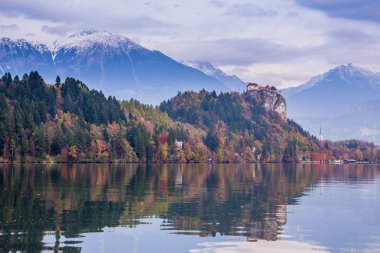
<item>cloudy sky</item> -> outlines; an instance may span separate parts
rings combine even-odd
[[[236,74],[244,80],[275,84],[280,87],[294,86],[307,80],[312,76],[322,73],[333,67],[350,62],[380,72],[380,0],[269,0],[263,1],[249,0],[194,0],[190,1],[168,0],[163,1],[111,0],[94,0],[90,1],[76,0],[37,0],[31,1],[23,0],[0,0],[0,37],[23,38],[49,44],[56,39],[86,29],[106,30],[124,35],[150,49],[157,49],[177,60],[207,60],[231,74]]]

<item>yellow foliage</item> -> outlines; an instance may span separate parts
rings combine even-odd
[[[166,143],[162,145],[161,148],[161,157],[162,161],[165,161],[163,162],[167,161],[168,153],[168,144]]]

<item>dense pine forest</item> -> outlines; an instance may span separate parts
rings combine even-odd
[[[283,119],[275,112],[266,110],[263,106],[247,100],[240,93],[219,93],[205,91],[180,93],[172,99],[164,102],[158,107],[148,106],[134,100],[120,102],[113,97],[106,98],[101,92],[91,90],[83,83],[72,78],[67,78],[62,82],[58,76],[54,85],[46,84],[41,76],[35,71],[20,77],[6,74],[1,78],[0,87],[0,161],[5,162],[17,161],[22,162],[206,162],[211,160],[215,162],[296,162],[300,159],[309,159],[318,154],[330,158],[358,157],[362,160],[377,160],[380,153],[372,144],[355,141],[335,143],[326,142],[322,144],[291,120]]]

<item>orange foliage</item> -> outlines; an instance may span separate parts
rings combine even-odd
[[[76,145],[74,145],[70,147],[68,152],[69,156],[75,160],[78,156],[78,153]]]
[[[96,140],[97,151],[97,155],[99,158],[104,157],[109,157],[108,147],[106,142],[102,140]]]
[[[119,130],[120,129],[119,124],[115,123],[117,122],[112,122],[112,124],[109,124],[108,127],[108,131],[111,136],[116,136]]]
[[[311,160],[314,161],[328,161],[328,157],[327,154],[318,152],[313,152],[311,156]]]
[[[158,135],[158,139],[161,145],[167,145],[168,135],[169,135],[168,132],[165,131]]]

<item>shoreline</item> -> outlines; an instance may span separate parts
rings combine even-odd
[[[100,161],[78,161],[74,162],[56,161],[50,161],[52,162],[44,161],[30,161],[26,162],[16,161],[10,162],[12,161],[0,161],[0,165],[5,164],[42,164],[47,165],[52,164],[208,164],[212,165],[221,164],[289,164],[312,165],[375,165],[380,164],[379,162],[366,162],[360,163],[362,162],[354,163],[322,163],[317,161],[313,162],[297,162],[299,163],[291,162],[211,162],[213,163],[207,162],[128,162],[110,161],[106,162]]]

